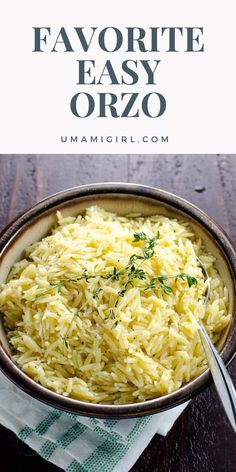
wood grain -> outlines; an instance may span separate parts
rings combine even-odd
[[[86,155],[0,155],[0,230],[12,219],[44,197],[69,187],[89,183],[107,181],[135,182],[155,186],[182,196],[203,209],[222,226],[236,245],[236,155]],[[174,426],[166,438],[156,435],[132,469],[132,472],[236,472],[236,440],[212,386],[193,400]],[[14,434],[0,426],[1,462],[3,472],[15,472],[19,470],[39,472],[55,472],[61,470],[42,459],[32,450],[19,441]],[[236,383],[236,361],[233,361],[229,370]]]

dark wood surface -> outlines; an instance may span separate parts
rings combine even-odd
[[[69,187],[93,182],[112,181],[133,182],[151,185],[177,194],[189,200],[204,210],[222,226],[236,245],[236,155],[145,155],[25,155],[1,155],[0,160],[0,223],[1,229],[18,214],[44,197]],[[220,405],[213,385],[191,402],[189,406],[176,423],[166,438],[156,435],[133,467],[131,472],[236,472],[236,440]],[[27,471],[42,472],[54,472],[62,470],[40,458],[36,453],[25,445],[9,430],[0,427],[1,472]],[[236,383],[236,359],[231,365],[229,370]]]

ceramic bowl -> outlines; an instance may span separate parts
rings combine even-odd
[[[235,306],[236,302],[235,293],[236,255],[233,247],[224,231],[206,214],[192,204],[177,196],[158,189],[140,185],[120,183],[103,183],[99,184],[82,186],[63,191],[40,202],[20,216],[3,231],[0,240],[0,283],[4,283],[13,264],[22,257],[25,247],[47,235],[54,220],[56,211],[60,210],[63,215],[76,215],[83,212],[87,207],[95,204],[121,215],[137,212],[145,216],[159,213],[172,217],[182,218],[189,222],[205,243],[210,252],[216,256],[216,265],[229,291],[229,312],[233,314],[232,322],[225,330],[217,347],[226,365],[233,359],[236,349],[236,324],[235,319],[236,313]],[[76,414],[104,418],[127,418],[152,414],[174,407],[195,396],[207,386],[212,380],[208,369],[195,379],[186,384],[177,391],[148,401],[122,405],[114,405],[94,404],[66,397],[53,392],[42,386],[22,372],[18,366],[12,361],[10,348],[4,330],[2,322],[0,328],[0,367],[9,379],[33,397],[54,407]]]

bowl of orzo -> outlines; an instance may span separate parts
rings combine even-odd
[[[5,229],[0,238],[0,368],[9,378],[30,395],[50,405],[73,413],[96,417],[121,418],[151,414],[171,408],[193,397],[209,384],[211,379],[204,352],[198,333],[198,320],[202,321],[209,335],[227,365],[232,360],[236,349],[235,298],[235,251],[224,231],[207,215],[190,203],[174,195],[151,187],[120,183],[104,183],[73,188],[46,198],[19,217]],[[210,286],[210,297],[205,305],[206,291]],[[202,269],[203,265],[207,274],[207,280]]]

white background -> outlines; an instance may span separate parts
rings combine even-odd
[[[236,91],[235,38],[235,1],[207,1],[171,0],[138,2],[124,0],[91,2],[44,0],[38,2],[7,0],[2,8],[0,36],[1,46],[0,102],[1,124],[0,153],[225,153],[234,153],[236,148],[235,117]],[[96,96],[97,91],[117,93],[131,91],[129,86],[76,86],[77,72],[76,59],[96,59],[96,71],[101,71],[106,59],[110,59],[118,72],[123,59],[161,59],[156,86],[145,86],[142,80],[131,89],[144,95],[152,90],[163,93],[167,101],[167,109],[162,117],[153,119],[142,116],[138,118],[97,118],[96,113],[85,119],[76,118],[70,111],[70,98],[79,91],[85,91]],[[51,26],[55,38],[61,26],[65,26],[69,33],[75,26],[98,27],[117,26],[120,30],[126,26],[137,26],[145,28],[152,26],[204,26],[205,53],[126,53],[123,48],[118,52],[111,54],[100,51],[96,41],[87,54],[78,51],[74,53],[33,53],[33,26]],[[81,136],[102,136],[133,136],[138,143],[61,143],[61,136]],[[169,136],[169,143],[141,143],[143,135],[154,136]]]

